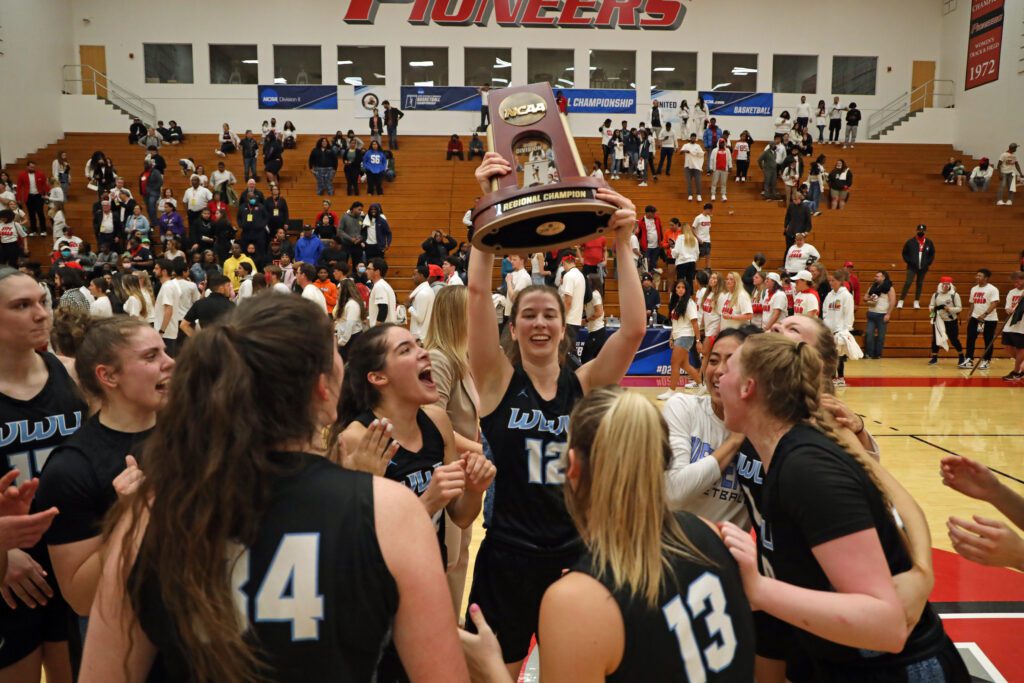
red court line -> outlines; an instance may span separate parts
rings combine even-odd
[[[847,386],[861,388],[956,387],[987,388],[1024,388],[1024,382],[1005,382],[1001,378],[983,377],[974,377],[970,378],[960,377],[846,377]],[[619,384],[625,387],[668,387],[668,378],[664,376],[626,376]]]

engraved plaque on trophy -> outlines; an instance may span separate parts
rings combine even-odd
[[[597,189],[609,187],[604,180],[588,176],[581,161],[566,120],[559,112],[550,85],[543,83],[491,91],[488,98],[491,124],[487,132],[490,150],[505,156],[515,171],[492,181],[492,192],[481,198],[473,209],[469,238],[475,248],[498,254],[522,254],[581,243],[605,231],[609,219],[618,207],[595,198]]]

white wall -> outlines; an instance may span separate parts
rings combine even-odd
[[[885,143],[928,144],[952,140],[956,126],[958,112],[952,108],[931,108],[920,111],[912,118],[898,126],[883,136],[880,141]]]
[[[940,63],[937,78],[954,80],[955,86],[955,101],[958,114],[952,142],[954,146],[976,157],[987,156],[995,159],[1014,141],[1024,145],[1024,75],[1018,73],[1024,66],[1019,60],[1024,31],[1024,3],[1020,0],[1006,0],[999,80],[964,92],[971,0],[960,0],[956,10],[942,18]]]
[[[183,21],[157,21],[156,3],[130,0],[75,0],[72,20],[75,50],[79,44],[106,44],[109,78],[157,104],[160,119],[176,119],[188,131],[215,131],[226,120],[236,128],[255,127],[270,113],[256,109],[256,86],[209,85],[208,43],[254,43],[258,45],[260,83],[273,82],[273,44],[321,44],[324,80],[336,81],[336,46],[340,44],[384,44],[388,46],[386,67],[389,95],[399,96],[400,46],[449,46],[450,85],[463,85],[464,47],[509,47],[513,53],[512,83],[525,83],[527,48],[575,48],[576,74],[589,74],[587,48],[637,50],[637,91],[650,91],[650,50],[698,51],[698,88],[710,90],[712,52],[753,52],[759,55],[758,91],[771,91],[772,54],[818,54],[818,93],[807,100],[830,99],[832,55],[879,56],[877,95],[853,97],[866,116],[909,88],[912,60],[938,60],[942,19],[938,0],[865,0],[812,7],[802,0],[754,2],[747,0],[686,0],[686,17],[677,31],[517,28],[498,26],[493,19],[487,27],[414,26],[407,22],[412,3],[382,3],[373,25],[347,25],[343,20],[347,0],[304,0],[298,3],[253,4],[248,0],[182,0],[174,4],[174,13]],[[143,42],[192,42],[195,85],[144,83]],[[350,89],[343,86],[339,112],[299,111],[286,113],[301,130],[321,132],[344,128],[365,129],[365,121],[354,118]],[[410,112],[401,125],[405,133],[439,133],[472,128],[478,115],[466,112]],[[772,130],[767,118],[732,118],[720,122],[735,133],[745,128],[762,140]],[[575,133],[593,136],[605,115],[571,115]],[[776,94],[777,109],[794,106],[799,96]],[[638,114],[623,116],[634,123],[649,112],[649,99],[641,98]]]
[[[61,66],[72,62],[74,53],[70,20],[71,0],[0,0],[0,50],[4,53],[0,60],[0,90],[3,94],[3,104],[0,108],[0,156],[4,165],[56,140],[62,135],[60,100],[62,81]]]

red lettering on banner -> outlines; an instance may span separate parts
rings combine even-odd
[[[652,29],[671,30],[679,27],[687,11],[680,0],[350,0],[343,19],[348,24],[374,24],[378,10],[383,2],[412,4],[408,20],[411,24],[428,25],[432,22],[444,26],[488,25],[492,10],[499,25],[504,26],[587,28],[595,26],[603,28]],[[998,5],[1001,11],[1003,0],[979,0],[984,5]],[[974,40],[971,45],[977,50],[979,43]],[[1001,37],[1001,19],[998,28]]]
[[[466,26],[472,23],[479,0],[458,0],[458,3],[453,11],[449,12],[449,0],[438,0],[435,4],[432,11],[432,18],[434,22],[440,25],[457,25]]]
[[[575,26],[587,27],[592,26],[595,18],[591,17],[578,16],[582,12],[597,12],[597,0],[565,0],[565,4],[561,15],[558,21],[559,27],[577,27]]]
[[[639,28],[639,15],[646,0],[604,0],[594,24],[600,28],[616,28],[635,29]]]
[[[552,14],[544,14],[549,10],[561,10],[562,0],[528,0],[525,12],[521,21],[521,25],[528,27],[553,27],[556,23],[557,18]]]
[[[681,3],[674,0],[647,0],[645,10],[649,17],[640,21],[641,28],[648,29],[673,30],[680,26],[687,10]]]

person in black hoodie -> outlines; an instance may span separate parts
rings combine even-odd
[[[450,255],[457,247],[457,241],[449,235],[444,234],[441,230],[434,230],[429,238],[422,243],[423,254],[418,258],[418,265],[426,264],[440,266],[446,257]]]
[[[147,131],[145,124],[143,124],[139,118],[135,117],[130,127],[128,139],[130,145],[136,145],[140,139],[146,135]]]
[[[917,226],[916,236],[908,239],[903,248],[902,255],[903,260],[906,265],[906,277],[896,308],[903,308],[903,300],[906,296],[912,281],[916,280],[914,307],[916,309],[920,308],[919,300],[921,296],[924,278],[935,257],[935,246],[932,240],[926,238],[927,225],[921,224]]]
[[[846,118],[846,127],[843,148],[849,147],[853,148],[855,145],[858,127],[862,117],[861,111],[856,107],[856,103],[851,102],[847,109]]]
[[[318,141],[316,146],[310,153],[308,160],[308,166],[316,179],[318,197],[324,193],[333,197],[334,191],[333,180],[337,170],[338,159],[327,138],[322,136]]]
[[[343,163],[343,167],[346,179],[346,189],[349,196],[359,196],[359,179],[361,168],[362,154],[355,141],[350,141],[348,147],[341,156]]]
[[[279,181],[279,176],[283,163],[283,147],[276,134],[272,130],[268,134],[263,146],[264,168],[268,183],[276,185]]]
[[[268,238],[267,226],[268,222],[268,215],[265,206],[254,197],[250,197],[245,205],[240,206],[238,214],[238,222],[242,232],[242,245],[244,250],[250,244],[255,245],[258,254],[262,255],[266,250]]]
[[[794,243],[796,233],[810,233],[812,229],[812,213],[810,209],[803,201],[803,196],[797,191],[792,193],[791,200],[787,208],[784,220],[784,234],[787,252]]]

